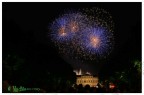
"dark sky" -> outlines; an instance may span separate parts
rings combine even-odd
[[[63,69],[61,62],[65,61],[60,57],[59,56],[55,48],[54,48],[47,35],[48,31],[48,25],[56,18],[67,10],[76,10],[80,8],[86,8],[97,7],[102,8],[109,12],[112,16],[114,21],[115,26],[114,29],[114,42],[115,42],[113,51],[106,61],[101,70],[106,74],[110,74],[115,71],[120,70],[127,68],[129,68],[131,60],[135,60],[136,59],[141,60],[141,3],[3,3],[2,6],[2,22],[3,27],[2,30],[2,42],[3,56],[9,53],[10,52],[15,52],[28,61],[29,61],[29,64],[35,64],[35,66],[41,66],[41,68],[61,68],[57,70],[59,70]],[[44,64],[51,64],[46,67],[45,66],[47,65]],[[87,65],[84,66],[87,67]],[[95,69],[94,66],[93,69]]]

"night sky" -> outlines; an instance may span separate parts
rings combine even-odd
[[[110,13],[112,15],[114,23],[114,46],[112,52],[108,58],[102,62],[98,63],[100,64],[104,64],[100,67],[99,72],[100,74],[106,76],[110,75],[117,71],[120,71],[126,68],[129,68],[132,60],[140,60],[141,62],[141,3],[3,3],[2,6],[2,14],[2,50],[3,58],[8,54],[12,52],[16,53],[17,54],[26,61],[27,66],[26,64],[23,68],[28,68],[28,66],[33,66],[38,70],[51,70],[56,69],[55,73],[61,71],[65,72],[70,69],[66,67],[70,66],[69,65],[69,63],[72,64],[76,62],[74,61],[67,61],[61,57],[58,53],[58,52],[54,46],[50,41],[50,39],[47,34],[48,34],[49,30],[48,29],[48,25],[61,14],[68,10],[76,10],[80,8],[85,8],[98,7],[104,9]],[[85,64],[79,63],[80,65],[77,64],[76,66],[72,65],[75,68],[79,69],[80,67],[81,66],[88,71],[90,71],[94,74],[97,73],[98,65],[93,62],[88,62],[93,66],[92,70],[88,66],[88,64]]]

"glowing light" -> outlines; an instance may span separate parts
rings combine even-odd
[[[61,36],[66,36],[65,28],[63,27],[62,26],[59,30],[60,37]]]
[[[115,87],[116,86],[112,83],[110,83],[109,86],[109,88],[114,89]]]
[[[100,40],[99,38],[95,36],[91,36],[90,38],[90,42],[92,46],[96,48],[97,47],[99,46]]]
[[[71,33],[72,32],[77,32],[79,29],[78,22],[74,21],[73,20],[70,24]]]
[[[78,72],[78,70],[74,70],[74,71],[76,74],[77,75],[82,75],[82,73],[81,68]]]

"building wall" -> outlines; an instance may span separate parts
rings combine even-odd
[[[90,85],[90,87],[96,87],[96,86],[98,83],[98,78],[97,77],[89,76],[80,76],[82,77],[77,77],[76,83],[77,85],[82,84],[83,86],[88,85]]]

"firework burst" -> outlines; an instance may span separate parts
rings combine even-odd
[[[82,59],[94,60],[97,59],[99,57],[107,56],[111,51],[112,50],[113,38],[113,24],[111,15],[107,12],[101,9],[95,8],[90,8],[92,9],[87,9],[81,10],[81,12],[68,13],[61,16],[53,22],[51,26],[50,25],[51,34],[50,32],[51,38],[52,40],[59,49],[60,52],[64,54],[73,57],[71,58]]]
[[[53,22],[50,28],[51,32],[52,30],[51,34],[51,38],[55,41],[61,42],[65,41],[69,41],[73,39],[71,38],[74,38],[75,34],[78,32],[82,31],[83,27],[86,27],[86,24],[88,21],[85,16],[80,13],[68,13],[70,14],[65,14],[61,16]]]
[[[81,49],[77,50],[81,52],[81,56],[90,59],[88,58],[92,59],[95,59],[100,56],[100,57],[105,56],[106,56],[106,55],[111,48],[111,37],[112,37],[109,31],[108,33],[107,30],[103,28],[97,27],[89,27],[91,28],[86,28],[83,32],[81,36],[79,36],[79,42],[78,44],[80,48]]]
[[[56,46],[57,47],[58,47],[60,53],[64,53],[65,55],[69,55],[69,54],[73,55],[75,51],[74,51],[73,47],[77,46],[72,42],[77,39],[77,36],[79,32],[83,31],[83,27],[84,27],[88,26],[86,25],[88,21],[88,20],[84,14],[83,16],[80,12],[76,12],[74,13],[68,13],[61,16],[54,21],[53,22],[50,26],[50,32],[51,30],[50,35],[53,43],[54,42]]]

